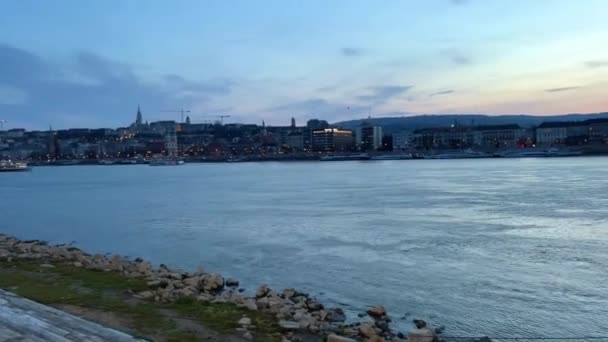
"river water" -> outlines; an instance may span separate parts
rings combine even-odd
[[[384,304],[395,318],[421,318],[446,327],[446,335],[533,336],[608,335],[608,158],[578,158],[316,162],[192,164],[177,167],[105,166],[39,167],[28,173],[0,174],[0,232],[59,243],[72,241],[88,251],[118,253],[191,270],[198,265],[238,279],[250,290],[262,282],[277,288],[293,287],[313,293],[330,304],[343,304],[352,314],[363,311],[370,304]]]

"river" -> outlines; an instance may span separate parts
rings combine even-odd
[[[32,172],[0,174],[0,232],[23,238],[41,239],[56,243],[73,241],[87,251],[119,253],[187,269],[202,265],[207,269],[237,278],[250,290],[262,282],[277,288],[293,287],[310,292],[330,304],[340,303],[353,315],[372,304],[384,304],[395,318],[421,318],[446,327],[446,335],[533,336],[608,335],[608,158],[572,158],[318,162],[191,164],[174,167],[151,167],[146,165],[43,167],[34,168]]]

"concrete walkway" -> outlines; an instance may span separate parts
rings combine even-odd
[[[14,294],[0,289],[0,342],[9,341],[61,342],[76,341],[116,341],[121,342],[144,341],[126,334],[100,325],[32,301],[25,299]]]

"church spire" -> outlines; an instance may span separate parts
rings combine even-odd
[[[136,119],[136,123],[135,121],[136,126],[141,126],[142,124],[142,116],[140,108],[140,105],[138,104],[137,114]]]

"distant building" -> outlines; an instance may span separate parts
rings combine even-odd
[[[498,125],[476,126],[474,127],[473,140],[473,145],[477,146],[497,148],[506,147],[516,147],[519,141],[527,138],[525,129],[516,124],[508,124],[504,125]]]
[[[375,150],[382,146],[383,130],[381,126],[363,125],[356,128],[355,132],[356,142],[357,147],[364,150],[372,149]]]
[[[150,130],[151,130],[156,133],[163,134],[168,133],[172,133],[176,132],[177,128],[177,122],[173,121],[174,120],[170,120],[168,121],[161,121],[153,122],[149,124]]]
[[[291,120],[291,128],[296,128],[296,122],[294,117],[292,117]]]
[[[575,122],[544,122],[536,128],[536,144],[540,146],[547,146],[558,145],[575,144],[579,141],[586,142],[586,140],[590,138],[590,127],[588,123],[584,121],[577,121]]]
[[[26,129],[16,128],[14,129],[9,129],[7,132],[6,137],[9,138],[20,138],[24,137],[24,136]]]
[[[592,119],[587,121],[589,128],[589,137],[591,142],[596,143],[604,144],[608,143],[608,119]]]
[[[410,131],[403,131],[401,132],[397,132],[392,134],[393,140],[393,150],[395,151],[402,150],[406,149],[411,146],[412,132]]]
[[[136,117],[135,125],[138,127],[142,125],[143,123],[143,119],[142,115],[139,104],[138,107]]]
[[[303,150],[304,148],[304,144],[303,133],[299,132],[292,132],[287,135],[286,145],[295,150]]]
[[[314,119],[309,119],[307,123],[307,128],[311,130],[319,130],[329,128],[329,124],[328,122],[324,120]]]
[[[324,152],[335,152],[352,150],[354,142],[352,132],[351,130],[347,130],[332,128],[324,128],[326,129],[312,131],[312,147],[313,151]]]

